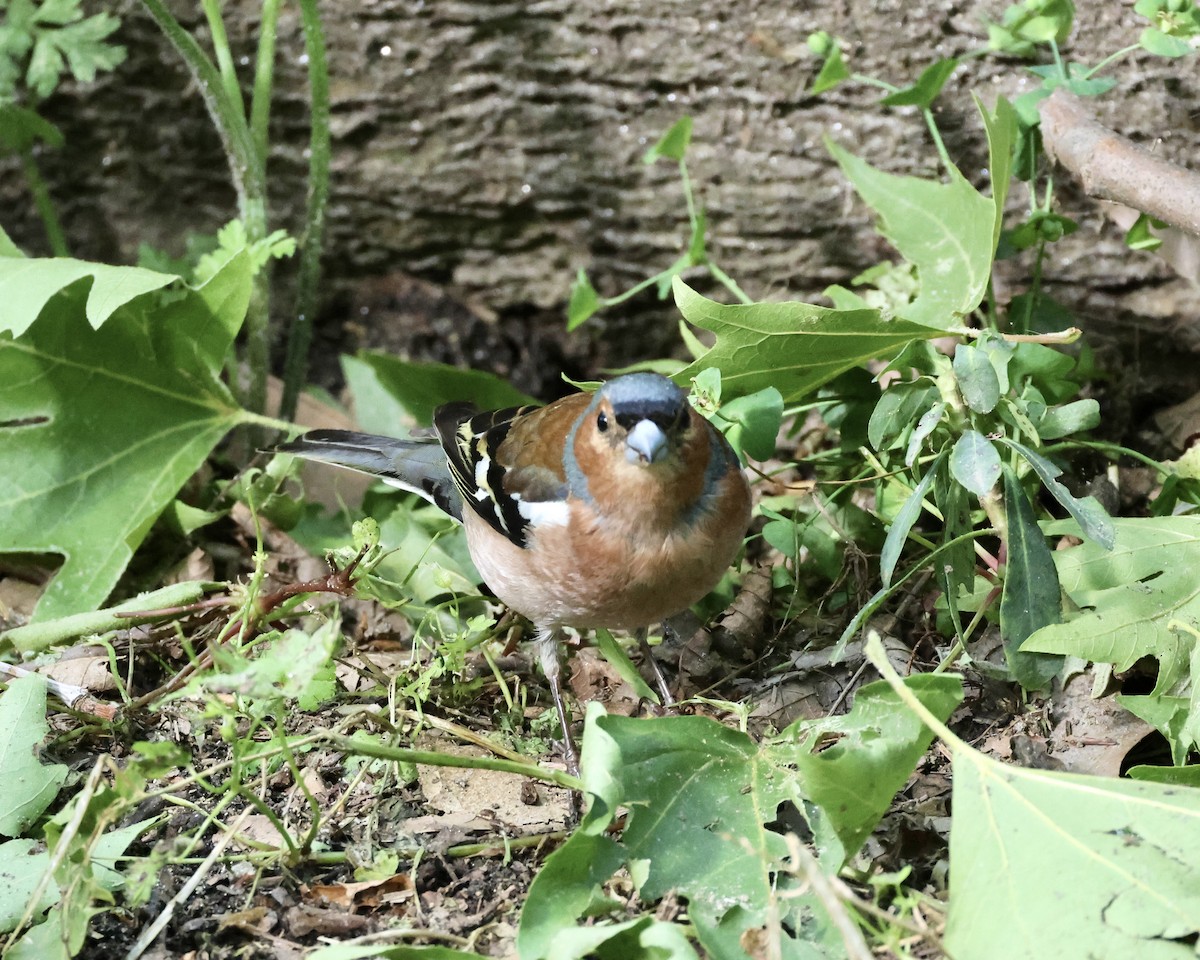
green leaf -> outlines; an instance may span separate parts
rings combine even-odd
[[[850,77],[850,71],[843,58],[838,42],[835,38],[827,49],[822,65],[815,78],[809,92],[813,95],[818,95],[831,89]]]
[[[507,381],[491,373],[435,363],[407,361],[386,353],[365,351],[354,357],[342,356],[342,367],[355,402],[357,419],[364,430],[385,435],[400,435],[407,420],[428,426],[437,407],[451,401],[470,401],[485,410],[537,403],[534,399],[518,390]]]
[[[687,898],[691,923],[703,949],[713,957],[736,957],[741,936],[765,923],[769,913],[789,909],[780,891],[788,848],[781,835],[768,827],[784,800],[809,809],[802,799],[819,804],[820,814],[813,817],[818,844],[831,871],[858,848],[910,775],[933,735],[880,683],[860,689],[849,715],[795,723],[775,739],[759,744],[747,735],[702,717],[667,717],[648,720],[606,716],[593,705],[585,731],[581,768],[593,802],[576,833],[548,859],[529,891],[518,934],[518,954],[525,960],[556,956],[555,947],[586,915],[596,918],[589,929],[620,930],[602,915],[614,912],[625,923],[624,905],[605,898],[601,887],[622,866],[628,866],[645,901],[657,900],[672,890]],[[822,950],[838,942],[827,919],[814,907],[804,923],[783,925],[784,956],[839,956]],[[961,699],[961,681],[951,676],[921,676],[908,679],[907,687],[939,717],[947,717]],[[629,812],[620,844],[606,833],[620,806]],[[601,931],[578,936],[607,939]]]
[[[972,493],[981,496],[989,494],[999,479],[1001,472],[1001,463],[1000,458],[994,446],[986,437],[974,430],[966,430],[955,443],[950,462],[951,473],[960,484]]]
[[[666,158],[678,161],[683,160],[691,140],[693,121],[690,116],[684,115],[666,131],[655,145],[646,152],[643,158],[644,164],[652,164],[660,158]]]
[[[767,460],[775,455],[777,437],[781,426],[784,407],[782,395],[775,387],[767,387],[755,393],[737,398],[725,404],[719,409],[716,421],[735,450],[758,460]]]
[[[17,837],[39,818],[55,799],[69,769],[64,764],[42,764],[36,752],[50,730],[45,718],[46,702],[46,683],[40,675],[28,674],[11,681],[6,691],[0,695],[0,781],[6,785],[0,793],[0,836]]]
[[[1200,887],[1195,883],[1194,864],[1200,860],[1200,792],[1157,784],[1026,769],[998,763],[960,745],[954,752],[949,907],[945,944],[947,955],[975,960],[1088,960],[1101,957],[1170,960],[1194,957],[1193,943],[1200,928]]]
[[[43,259],[15,258],[0,258],[0,301],[6,305],[0,316],[0,332],[7,331],[20,338],[38,317],[54,295],[89,276],[92,280],[86,302],[86,317],[91,326],[97,330],[117,309],[144,294],[158,290],[176,281],[176,277],[134,267],[116,267],[64,258]]]
[[[1022,649],[1023,642],[1036,630],[1061,621],[1061,593],[1053,556],[1035,519],[1029,502],[1014,471],[1004,465],[1004,503],[1008,526],[1007,558],[1000,612],[1000,624],[1007,662],[1014,677],[1025,689],[1043,689],[1062,667],[1062,659]]]
[[[873,410],[868,423],[868,439],[872,447],[881,452],[895,439],[902,435],[905,430],[937,400],[937,389],[926,380],[918,380],[908,383],[894,384],[885,389]]]
[[[0,258],[25,258],[24,254],[15,244],[1,226],[0,228]]]
[[[226,645],[214,649],[214,660],[217,670],[199,678],[193,688],[219,694],[236,694],[251,700],[273,702],[283,699],[307,701],[310,710],[334,692],[329,687],[328,668],[342,639],[339,621],[329,620],[310,633],[299,629],[288,630],[273,640],[255,646],[250,657]]]
[[[945,58],[935,62],[925,69],[914,84],[889,95],[880,101],[883,106],[916,106],[922,109],[929,109],[959,64],[958,58]]]
[[[1162,239],[1153,233],[1151,228],[1162,229],[1168,226],[1166,223],[1145,213],[1141,213],[1125,235],[1124,242],[1129,249],[1150,251],[1157,250],[1162,244]]]
[[[1100,409],[1097,400],[1087,398],[1048,409],[1037,424],[1038,434],[1044,440],[1052,440],[1093,429],[1100,424]]]
[[[22,470],[0,473],[0,514],[9,518],[0,527],[0,552],[55,553],[65,559],[34,613],[39,621],[94,608],[104,601],[151,524],[230,428],[245,418],[219,377],[230,345],[245,315],[252,281],[246,257],[237,256],[205,286],[172,297],[150,298],[139,295],[172,279],[135,268],[114,268],[69,261],[0,260],[0,298],[17,309],[5,315],[10,324],[28,331],[12,340],[0,339],[0,443]],[[54,286],[67,283],[71,288],[51,300]],[[90,285],[71,283],[82,275],[96,278]]]
[[[868,837],[931,742],[934,735],[906,709],[895,692],[884,681],[864,685],[856,694],[850,713],[792,725],[778,738],[782,744],[790,734],[803,747],[795,756],[806,797],[817,804],[828,819],[846,857],[852,857]],[[905,686],[940,719],[948,718],[962,700],[962,682],[955,676],[924,674],[905,678]]]
[[[0,99],[0,150],[13,153],[21,153],[32,149],[35,144],[43,143],[52,148],[60,148],[63,143],[63,136],[56,126],[43,118],[34,111]]]
[[[779,390],[785,403],[794,402],[845,371],[874,358],[897,352],[909,341],[939,336],[932,328],[900,320],[884,321],[875,310],[838,311],[800,302],[725,305],[703,298],[677,277],[674,284],[675,300],[687,322],[717,334],[714,346],[675,376],[682,385],[708,367],[720,367],[725,400],[748,395],[772,386]]]
[[[945,418],[946,403],[939,400],[920,416],[911,434],[905,455],[905,465],[910,468],[914,465],[920,453],[921,448],[925,441]]]
[[[592,316],[600,308],[600,301],[584,269],[580,268],[570,290],[570,294],[567,313],[567,330],[571,332]]]
[[[15,929],[23,914],[29,901],[41,882],[43,875],[51,870],[50,855],[45,849],[38,850],[39,843],[31,839],[12,839],[0,845],[0,934],[6,934]],[[52,879],[42,892],[34,913],[35,920],[60,899],[60,890]]]
[[[1031,466],[1044,486],[1078,523],[1085,536],[1107,549],[1111,549],[1115,541],[1115,531],[1112,520],[1094,496],[1076,498],[1056,478],[1063,472],[1052,463],[1025,445],[1010,439],[1001,437],[1000,441],[1018,452]]]
[[[1195,52],[1195,48],[1186,40],[1182,38],[1168,35],[1153,27],[1147,27],[1142,32],[1139,38],[1139,45],[1152,54],[1168,58],[1179,58]]]
[[[1170,744],[1173,763],[1177,765],[1185,764],[1189,755],[1196,745],[1195,738],[1185,730],[1191,711],[1191,699],[1195,697],[1195,684],[1190,697],[1162,695],[1117,695],[1116,702],[1135,716],[1153,726]],[[1130,775],[1137,779],[1157,779],[1153,777],[1136,777],[1131,769]],[[1189,672],[1195,675],[1194,670]]]
[[[46,919],[27,930],[10,950],[5,953],[5,960],[72,960],[75,955],[70,948],[73,944],[66,942],[70,936],[63,913],[61,904],[56,904],[49,912]],[[89,911],[84,910],[84,915],[90,917]]]
[[[653,703],[659,703],[659,697],[648,685],[621,646],[608,630],[601,628],[594,631],[594,642],[602,657],[617,673],[622,680],[629,685],[637,697]]]
[[[997,405],[1001,395],[999,379],[994,366],[986,353],[970,344],[961,342],[956,345],[953,361],[953,368],[961,395],[969,408],[975,412],[983,414],[990,413]]]
[[[943,452],[933,463],[898,511],[890,527],[881,552],[880,563],[882,585],[886,588],[890,586],[894,571],[910,531],[923,509],[923,502],[935,480],[945,457]]]
[[[1191,642],[1170,628],[1171,622],[1200,623],[1200,580],[1194,574],[1200,567],[1200,516],[1114,520],[1115,545],[1110,552],[1092,541],[1054,554],[1063,588],[1082,612],[1065,623],[1044,627],[1026,640],[1023,650],[1071,655],[1094,661],[1113,663],[1117,672],[1127,671],[1140,657],[1152,656],[1160,662],[1155,694],[1168,693],[1185,673]],[[1061,522],[1048,526],[1050,533],[1068,533],[1075,525]]]
[[[41,622],[27,624],[0,633],[0,652],[11,648],[23,653],[35,653],[57,644],[88,634],[102,635],[111,631],[126,629],[145,620],[134,615],[139,612],[194,603],[204,596],[206,582],[186,581],[136,596],[112,607]]]
[[[953,327],[980,304],[987,289],[995,246],[997,214],[994,200],[980,195],[956,169],[948,171],[949,184],[880,172],[827,139],[827,147],[865,202],[880,215],[880,231],[906,259],[917,267],[921,290],[916,300],[900,313],[904,319],[945,330]]]

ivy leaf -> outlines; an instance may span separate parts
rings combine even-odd
[[[883,106],[916,106],[922,109],[928,109],[940,93],[946,82],[960,64],[958,58],[945,58],[935,62],[924,70],[914,84],[889,95],[880,101]]]
[[[93,609],[106,598],[151,524],[226,433],[245,418],[220,378],[227,351],[246,313],[252,275],[248,256],[240,253],[204,286],[161,297],[143,294],[174,279],[149,271],[61,260],[0,259],[0,299],[9,305],[4,317],[8,327],[22,332],[13,339],[0,339],[0,444],[21,470],[0,472],[0,552],[49,553],[63,556],[63,564],[39,602],[34,616],[41,620]]]
[[[1127,671],[1140,657],[1154,657],[1160,663],[1154,694],[1167,694],[1185,673],[1192,641],[1171,629],[1171,622],[1200,623],[1200,583],[1194,573],[1200,566],[1200,516],[1176,517],[1114,520],[1115,544],[1111,552],[1091,541],[1053,553],[1064,590],[1082,612],[1061,624],[1043,627],[1028,638],[1021,648],[1028,651],[1063,654],[1114,664],[1117,672]],[[1079,529],[1066,521],[1047,525],[1047,533],[1067,533]]]
[[[603,895],[603,886],[621,867],[628,867],[643,900],[657,900],[673,890],[688,899],[690,927],[709,957],[745,956],[740,944],[748,931],[762,926],[771,911],[783,916],[784,956],[837,956],[838,936],[817,901],[787,887],[784,838],[768,826],[786,800],[807,811],[822,859],[834,869],[856,852],[911,774],[933,735],[884,683],[862,687],[849,714],[795,724],[765,743],[703,717],[631,718],[608,716],[594,703],[589,709],[582,754],[582,775],[593,802],[576,832],[548,859],[529,890],[518,933],[518,953],[525,960],[559,957],[559,945],[574,942],[580,920],[587,915],[587,946],[593,956],[644,956],[603,949],[625,933],[626,906]],[[940,719],[948,716],[962,699],[959,678],[926,675],[909,678],[905,686]],[[620,806],[630,812],[619,842],[607,833]]]
[[[996,762],[958,742],[953,745],[953,820],[949,848],[951,896],[945,936],[946,954],[976,960],[1074,960],[1127,957],[1185,960],[1194,955],[1193,942],[1200,927],[1200,889],[1194,881],[1194,865],[1200,857],[1200,793],[1181,787],[1023,768]]]
[[[716,334],[715,345],[677,374],[675,380],[685,385],[702,370],[713,366],[721,369],[725,399],[748,395],[774,385],[787,403],[793,402],[845,371],[876,357],[892,354],[914,339],[933,339],[941,332],[929,327],[901,320],[884,321],[876,310],[839,311],[799,302],[724,305],[704,298],[676,277],[674,284],[675,300],[687,322]]]
[[[354,399],[358,422],[365,431],[394,436],[406,421],[414,421],[423,426],[431,425],[433,412],[439,405],[452,401],[469,401],[486,410],[537,403],[535,399],[516,389],[509,381],[490,373],[435,363],[407,361],[388,353],[364,351],[355,356],[342,355],[342,369]]]
[[[0,697],[0,775],[6,785],[0,800],[0,836],[17,837],[42,815],[55,799],[69,771],[64,764],[44,764],[38,759],[37,749],[50,730],[45,718],[46,704],[46,682],[40,675],[32,674],[11,680],[6,691]]]

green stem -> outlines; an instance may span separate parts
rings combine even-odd
[[[900,589],[906,582],[928,566],[940,556],[964,542],[970,542],[985,536],[995,535],[997,531],[991,528],[969,532],[956,537],[933,550],[889,586],[880,590],[867,601],[843,632],[830,656],[830,664],[839,663],[849,641],[888,599]]]
[[[265,193],[264,171],[258,160],[244,115],[230,99],[219,71],[196,41],[167,9],[162,0],[142,0],[143,5],[180,55],[193,77],[221,138],[230,168],[241,214],[245,219],[249,198],[262,198]]]
[[[1053,38],[1049,42],[1055,64],[1060,78],[1064,81],[1068,81],[1070,78],[1069,74],[1062,60],[1060,51],[1057,43]]]
[[[712,275],[728,289],[732,292],[735,297],[743,304],[751,304],[754,302],[740,287],[734,280],[730,277],[714,262],[708,261],[707,266]]]
[[[314,315],[316,311],[326,208],[328,199],[331,146],[329,81],[324,38],[316,0],[300,0],[309,72],[311,124],[307,209],[299,272],[296,312],[289,335],[285,365],[281,416],[290,419],[294,414],[300,391],[307,376]]]
[[[219,0],[202,0],[202,7],[209,26],[213,48],[226,96],[244,118],[244,104],[220,9]]]
[[[696,235],[700,225],[691,183],[685,159],[680,159],[678,163],[681,181],[688,213],[690,230],[689,249],[695,245]]]
[[[881,79],[858,73],[853,73],[850,78],[854,81],[881,89],[890,94],[898,92],[900,88]]]
[[[673,277],[677,271],[672,267],[642,281],[620,294],[600,300],[604,307],[609,307],[617,305],[631,298],[640,292],[659,283],[665,278]]]
[[[963,746],[963,742],[958,738],[923,704],[903,681],[889,661],[880,636],[876,631],[871,630],[863,650],[866,656],[900,698],[918,717],[928,727],[952,749]]]
[[[238,422],[241,424],[256,427],[263,427],[271,431],[278,431],[290,435],[296,434],[302,429],[288,421],[264,415],[256,414],[246,410],[239,411]]]
[[[931,135],[941,161],[946,170],[952,174],[957,172],[957,169],[951,160],[941,136],[931,109],[923,108],[922,114]]]
[[[326,738],[326,742],[337,750],[354,755],[367,756],[396,762],[465,768],[486,769],[516,774],[552,783],[569,789],[582,790],[582,782],[577,778],[561,771],[544,768],[532,763],[523,763],[488,757],[470,757],[396,747],[362,738],[335,735]]]
[[[253,90],[251,95],[250,126],[251,136],[257,155],[262,158],[265,164],[269,149],[268,132],[275,60],[277,23],[281,0],[263,0]]]
[[[52,254],[56,257],[70,257],[70,251],[59,219],[47,185],[42,177],[35,158],[31,150],[25,150],[20,154],[22,168],[37,211],[41,219]]]
[[[245,405],[252,411],[266,413],[267,384],[270,371],[270,320],[271,286],[275,265],[273,259],[268,259],[254,276],[250,305],[247,312],[245,353],[247,370]],[[269,151],[269,122],[274,70],[279,0],[264,0],[261,19],[250,110],[249,136],[265,182]],[[252,243],[265,237],[268,232],[265,188],[260,202],[248,205],[245,215],[247,239]],[[251,445],[260,444],[263,438],[252,431],[248,438]]]
[[[266,206],[265,157],[258,152],[247,122],[240,94],[234,98],[221,73],[197,42],[168,10],[162,0],[141,0],[144,6],[179,54],[195,80],[223,144],[238,200],[239,214],[245,226],[248,240],[252,243],[266,236]],[[269,367],[269,267],[256,274],[246,321],[246,358],[250,380],[243,399],[245,407],[259,414],[265,410],[267,376]],[[239,380],[235,369],[231,378],[235,386]]]
[[[1133,44],[1119,50],[1110,55],[1088,70],[1083,75],[1083,79],[1088,79],[1100,72],[1117,60],[1129,54],[1137,51],[1141,49],[1140,44]]]

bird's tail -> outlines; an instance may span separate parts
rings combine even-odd
[[[343,467],[378,477],[390,484],[420,494],[460,521],[462,517],[462,503],[451,475],[443,449],[436,439],[402,439],[335,429],[309,431],[292,441],[278,445],[274,451]]]

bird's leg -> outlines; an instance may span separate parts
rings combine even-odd
[[[574,776],[579,776],[578,755],[571,735],[569,719],[564,700],[560,681],[561,667],[560,645],[561,635],[558,630],[539,630],[536,643],[541,664],[549,686],[563,734],[563,754],[568,772]]]
[[[662,699],[662,706],[670,708],[675,702],[664,676],[647,640],[647,629],[643,627],[636,630],[636,638],[644,660],[649,664],[653,672],[656,684]]]

